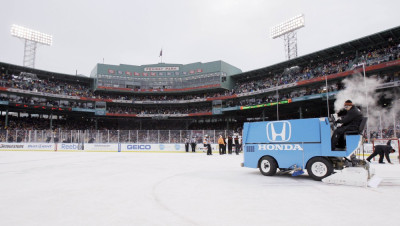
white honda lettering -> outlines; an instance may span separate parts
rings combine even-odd
[[[294,147],[293,151],[294,150],[299,150],[303,151],[303,149],[299,144],[295,144]]]
[[[303,149],[300,144],[259,144],[258,146],[258,150],[263,151],[261,150],[265,150],[274,151],[272,150],[283,151],[296,150],[303,151]]]

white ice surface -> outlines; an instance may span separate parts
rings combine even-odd
[[[4,152],[0,153],[0,225],[5,226],[38,225],[42,226],[81,225],[203,225],[325,225],[399,225],[398,213],[400,206],[400,167],[398,163],[391,165],[372,164],[382,181],[378,188],[366,188],[326,184],[312,180],[306,174],[295,178],[288,175],[262,176],[257,169],[243,168],[239,164],[244,160],[242,155],[207,156],[203,153],[110,153],[34,152]]]

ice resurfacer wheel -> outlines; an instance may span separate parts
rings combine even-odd
[[[272,176],[276,174],[277,168],[277,164],[275,160],[272,157],[268,156],[264,156],[263,158],[262,156],[259,167],[261,173],[265,176]]]
[[[333,166],[331,162],[324,158],[318,157],[314,157],[316,158],[311,159],[307,167],[307,171],[309,175],[310,176],[315,180],[319,181],[328,176],[332,174],[333,170]]]

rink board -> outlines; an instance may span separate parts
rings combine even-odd
[[[0,143],[0,151],[66,151],[89,152],[175,152],[173,153],[185,152],[185,144],[180,143],[174,144],[162,144],[139,143],[140,144],[132,143],[109,143],[105,144],[81,143]],[[196,144],[196,152],[203,152],[206,150],[203,144]],[[217,144],[211,144],[213,152],[218,150]],[[191,152],[191,147],[189,147],[189,152]]]

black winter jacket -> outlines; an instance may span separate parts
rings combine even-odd
[[[361,112],[357,107],[353,106],[350,110],[348,110],[346,114],[343,118],[344,119],[340,120],[337,121],[343,124],[342,127],[344,127],[344,126],[349,129],[359,130],[358,129],[359,127],[363,118],[363,116]]]

